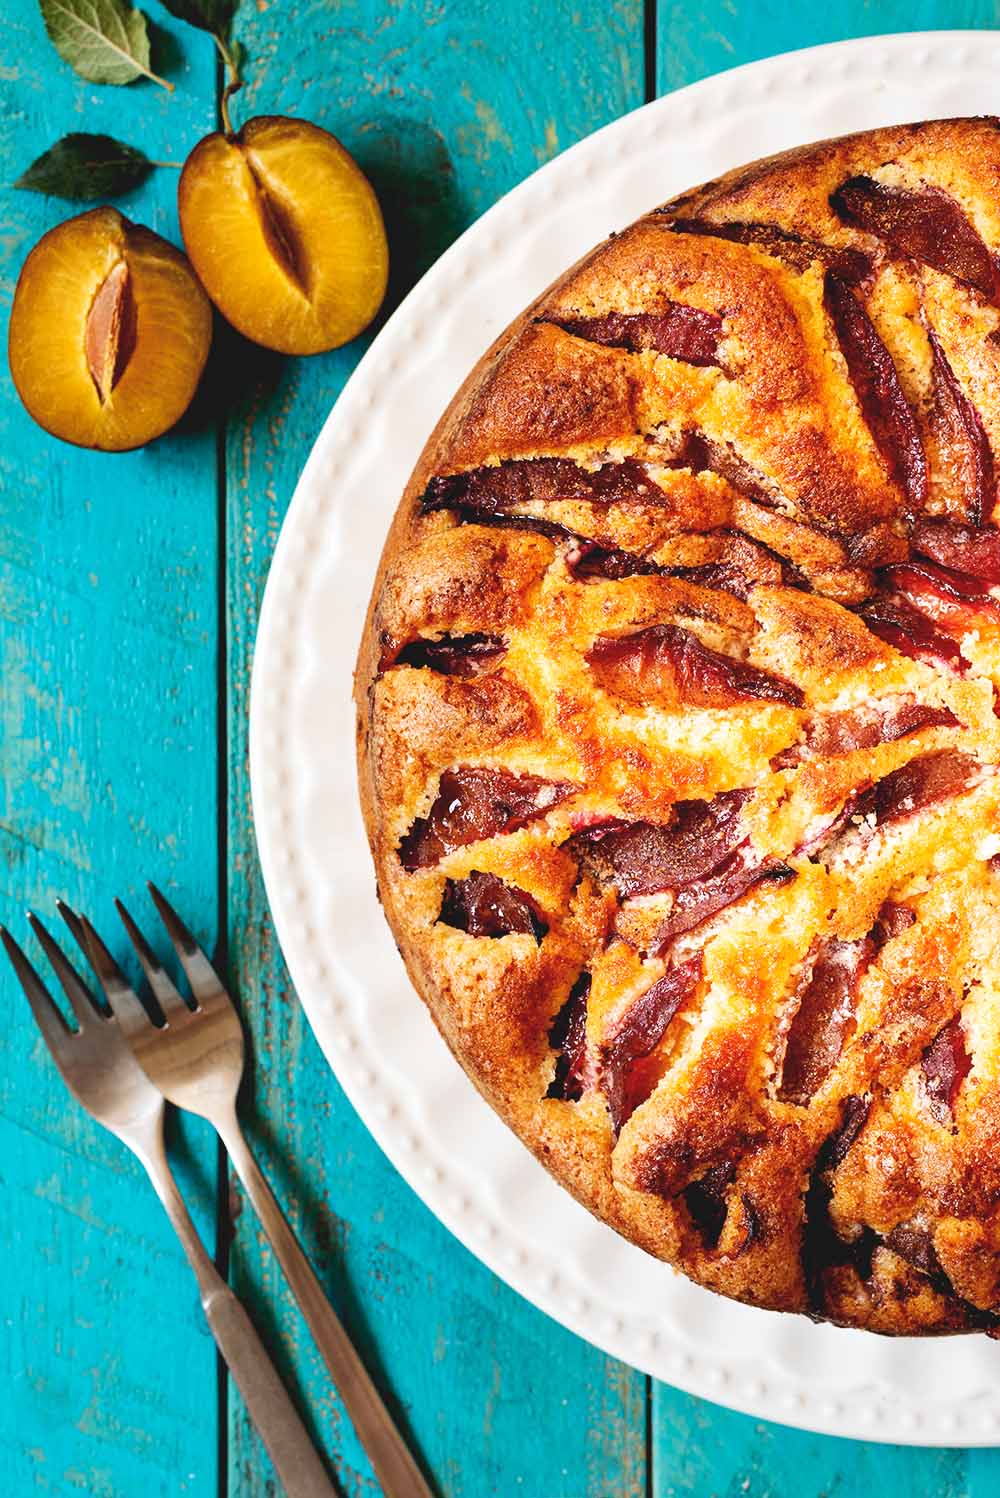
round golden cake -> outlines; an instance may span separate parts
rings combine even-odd
[[[617,1230],[709,1288],[744,1301],[891,1334],[994,1330],[1000,1319],[1000,529],[995,528],[1000,426],[1000,123],[993,118],[930,122],[827,141],[748,166],[655,210],[580,261],[511,326],[468,377],[435,431],[402,498],[377,578],[357,675],[361,791],[382,902],[413,981],[459,1061],[496,1110],[570,1191]]]

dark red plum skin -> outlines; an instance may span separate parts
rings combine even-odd
[[[740,818],[751,793],[742,789],[721,793],[710,801],[696,800],[675,803],[672,820],[667,825],[642,821],[609,827],[599,825],[576,833],[571,841],[579,850],[590,851],[600,870],[613,880],[622,899],[688,886],[720,866],[744,839]]]
[[[880,827],[907,818],[928,807],[970,789],[976,782],[983,768],[975,757],[957,750],[942,749],[913,759],[879,780],[856,799],[853,812],[861,818],[874,817],[874,827]]]
[[[996,483],[992,451],[981,417],[961,387],[934,330],[929,328],[928,336],[932,352],[936,399],[940,410],[955,433],[960,435],[968,452],[972,474],[972,489],[968,499],[967,518],[973,526],[980,526],[992,512],[996,499]]]
[[[549,928],[538,903],[524,891],[489,873],[472,871],[466,878],[446,882],[439,919],[443,923],[475,937],[497,938],[511,934],[531,934],[539,944]]]
[[[936,1114],[944,1122],[952,1117],[961,1085],[971,1069],[971,1062],[960,1017],[956,1017],[941,1030],[923,1056],[922,1067],[927,1095]]]
[[[939,726],[956,727],[959,721],[949,709],[915,702],[891,703],[880,709],[851,709],[819,715],[809,724],[800,742],[779,753],[771,762],[772,769],[792,768],[812,755],[818,758],[827,758],[886,743],[895,742],[927,727]]]
[[[941,519],[924,519],[915,524],[911,533],[911,543],[914,551],[951,571],[961,573],[989,585],[1000,584],[1000,530],[993,527],[980,527]]]
[[[592,980],[589,972],[582,972],[576,980],[567,999],[554,1020],[549,1033],[549,1044],[557,1053],[555,1074],[546,1096],[564,1101],[577,1101],[583,1096],[587,1049],[586,1028],[589,994]]]
[[[700,953],[686,962],[670,969],[634,1001],[624,1016],[617,1030],[602,1047],[601,1079],[616,1135],[640,1102],[645,1101],[643,1079],[636,1064],[650,1055],[663,1037],[675,1015],[689,1001],[702,978],[702,957]]]
[[[916,418],[906,399],[891,357],[858,297],[836,274],[828,272],[825,281],[825,299],[861,410],[890,474],[905,491],[909,513],[918,515],[926,508],[928,489],[927,464]]]
[[[643,698],[645,685],[651,702],[656,702],[655,685],[658,668],[667,667],[679,700],[694,705],[719,707],[755,700],[773,701],[794,707],[801,706],[804,699],[800,689],[785,679],[708,648],[690,631],[665,623],[625,636],[598,638],[587,657],[598,676],[612,683],[623,672],[628,683],[630,696]]]
[[[769,858],[757,863],[746,861],[745,849],[733,854],[726,863],[701,879],[677,891],[673,906],[657,932],[654,951],[658,956],[667,951],[676,937],[694,929],[712,916],[729,907],[758,886],[770,883],[780,884],[790,882],[796,878],[795,870],[781,860]]]
[[[404,869],[410,872],[431,866],[454,849],[487,838],[514,831],[547,812],[576,789],[566,783],[548,781],[532,775],[517,775],[508,771],[482,767],[460,766],[441,773],[437,796],[427,816],[417,819],[400,844],[399,855]]]
[[[842,220],[882,239],[895,255],[920,261],[974,288],[990,300],[996,300],[998,289],[997,262],[956,201],[941,189],[929,187],[919,190],[884,185],[867,176],[857,176],[843,183],[831,196],[831,205]]]
[[[820,944],[807,979],[800,990],[799,1004],[788,1032],[779,1097],[783,1101],[805,1106],[831,1072],[840,1056],[845,1040],[853,1027],[858,984],[873,954],[872,945],[867,939],[846,941],[831,937]]]
[[[794,269],[801,272],[818,262],[836,273],[845,284],[859,284],[872,273],[872,261],[863,252],[850,248],[836,248],[819,241],[795,234],[767,222],[714,222],[702,219],[675,219],[671,225],[673,232],[717,238],[756,247]]]
[[[860,616],[874,635],[901,653],[930,665],[939,666],[960,676],[968,671],[969,663],[963,656],[958,642],[937,628],[924,616],[903,599],[884,595],[868,601],[860,611]]]
[[[505,513],[527,503],[566,500],[583,500],[603,504],[630,502],[656,503],[664,498],[662,491],[649,475],[645,465],[632,458],[588,470],[568,458],[537,458],[512,460],[431,479],[421,500],[423,513],[455,508],[474,518]]]
[[[723,319],[717,314],[676,302],[668,302],[661,311],[630,314],[614,312],[594,317],[558,318],[558,325],[576,337],[608,346],[619,347],[635,352],[648,349],[697,366],[716,366],[720,364],[719,347],[723,330]]]
[[[396,651],[386,651],[380,663],[380,670],[384,671],[395,665],[404,665],[419,669],[430,669],[440,674],[465,678],[476,676],[492,669],[506,653],[506,643],[498,636],[482,633],[472,633],[464,636],[444,635],[437,639],[423,638],[411,641]]]

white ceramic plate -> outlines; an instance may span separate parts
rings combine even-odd
[[[1000,1346],[982,1337],[891,1341],[729,1303],[687,1282],[600,1224],[556,1185],[484,1103],[446,1049],[407,979],[376,901],[372,868],[357,801],[350,677],[376,563],[399,495],[431,428],[463,377],[502,328],[567,265],[606,235],[672,195],[745,161],[804,142],[878,125],[996,110],[1000,32],[914,34],[831,45],[752,64],[683,89],[610,125],[542,168],[486,214],[433,267],[375,340],[325,424],[297,487],[270,573],[257,640],[250,731],[253,800],[264,881],[294,983],[327,1058],[355,1107],[396,1167],[456,1236],[525,1297],[604,1350],[677,1387],[755,1415],[831,1434],[925,1445],[984,1445],[1000,1440]]]

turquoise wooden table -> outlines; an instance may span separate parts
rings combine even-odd
[[[917,1451],[812,1437],[731,1414],[648,1380],[572,1337],[519,1299],[450,1238],[387,1164],[330,1076],[290,988],[276,947],[255,855],[246,756],[248,693],[256,617],[268,563],[298,472],[323,419],[363,350],[363,342],[311,361],[283,361],[219,335],[205,391],[179,430],[142,453],[112,457],[78,452],[42,435],[20,408],[4,368],[0,432],[0,919],[23,933],[26,904],[47,912],[60,894],[110,930],[113,893],[151,919],[142,881],[155,876],[227,968],[253,1034],[255,1060],[244,1107],[254,1143],[379,1383],[441,1492],[453,1498],[671,1498],[675,1495],[763,1498],[846,1498],[896,1486],[916,1498],[984,1498],[1000,1487],[1000,1452]],[[754,0],[701,0],[693,6],[623,0],[245,0],[235,29],[250,58],[237,113],[299,113],[335,131],[372,177],[386,213],[394,264],[389,307],[472,220],[544,160],[643,100],[725,67],[795,47],[885,30],[998,25],[997,6],[969,0],[829,0],[823,8]],[[184,1260],[137,1165],[64,1094],[9,972],[0,972],[0,1312],[3,1324],[0,1489],[2,1494],[263,1496],[276,1490],[266,1457],[219,1371]],[[155,61],[177,89],[97,87],[78,80],[47,44],[35,0],[6,0],[0,41],[0,177],[4,185],[67,129],[106,130],[172,161],[215,125],[220,77],[211,42],[150,2]],[[350,1498],[378,1489],[260,1235],[205,1128],[182,1125],[171,1142],[202,1226],[296,1388]],[[70,208],[3,187],[1,246],[5,308],[27,249]],[[176,173],[162,169],[122,207],[177,242]]]

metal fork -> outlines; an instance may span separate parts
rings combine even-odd
[[[241,1022],[210,961],[164,896],[151,883],[148,888],[189,982],[195,1003],[193,1008],[183,999],[121,901],[115,903],[164,1021],[156,1024],[87,918],[80,919],[90,963],[144,1073],[167,1100],[207,1119],[217,1130],[278,1259],[387,1498],[434,1498],[326,1295],[251,1152],[238,1122],[236,1099],[244,1068],[244,1038]]]
[[[208,1255],[182,1199],[166,1157],[163,1131],[164,1099],[139,1066],[115,1018],[103,1011],[42,922],[31,914],[30,921],[72,1009],[79,1029],[71,1031],[32,964],[7,930],[0,926],[0,937],[31,1007],[37,1024],[68,1089],[85,1110],[138,1156],[181,1242],[196,1277],[206,1318],[289,1498],[337,1498],[312,1442],[245,1310]],[[61,902],[58,909],[81,947],[86,942],[80,920]]]

